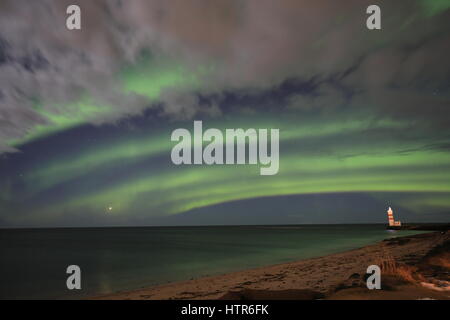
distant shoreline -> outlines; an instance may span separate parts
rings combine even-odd
[[[372,225],[386,226],[386,223],[380,223],[340,223],[318,224],[319,223],[311,224],[241,224],[243,225],[235,224],[224,225],[218,224],[206,225],[155,225],[133,226],[96,226],[82,227],[78,226],[72,227],[66,226],[44,227],[0,227],[0,231],[15,230],[39,230],[70,229],[104,229],[115,228],[119,229],[136,228],[185,228],[224,227],[277,227],[320,226],[332,226],[341,225],[345,226]],[[403,225],[400,229],[407,228],[403,230],[433,231],[444,230],[450,230],[450,223],[444,222],[439,222],[437,223],[408,223]]]
[[[440,275],[434,268],[440,268],[427,260],[442,262],[448,268],[450,264],[447,247],[440,253],[440,246],[448,246],[450,242],[450,231],[440,231],[389,239],[357,249],[315,258],[227,273],[222,275],[206,277],[134,290],[93,297],[91,299],[143,300],[190,299],[266,299],[270,300],[277,299],[419,299],[450,299],[450,284],[446,287],[445,272]],[[364,278],[367,267],[373,264],[382,265],[382,290],[367,290]],[[432,268],[436,278],[424,277]]]
[[[450,223],[426,223],[420,224],[410,223],[408,224],[403,224],[403,225],[399,227],[393,226],[388,226],[387,229],[390,230],[406,230],[427,231],[445,231],[450,230]]]

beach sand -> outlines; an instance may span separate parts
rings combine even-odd
[[[201,278],[101,296],[93,299],[145,300],[150,299],[217,299],[242,300],[265,299],[269,300],[284,299],[298,299],[302,300],[319,299],[450,299],[450,247],[450,231],[428,233],[385,240],[373,245],[340,253],[304,260]],[[374,264],[381,266],[381,290],[367,290],[365,279],[367,267]]]

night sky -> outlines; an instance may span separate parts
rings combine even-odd
[[[45,1],[2,0],[0,4],[0,227],[18,227],[294,223],[369,223],[386,221],[385,209],[390,205],[403,222],[450,222],[450,0],[376,1],[382,11],[382,30],[368,30],[366,9],[373,1],[236,0],[210,1],[143,0]],[[171,161],[171,132],[177,128],[193,129],[193,120],[202,120],[204,128],[280,128],[280,169],[276,176],[260,176],[259,165],[204,165],[176,166]],[[66,30],[66,6],[79,3],[82,11],[82,30]]]

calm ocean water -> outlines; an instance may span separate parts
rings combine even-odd
[[[0,230],[0,299],[35,298],[78,298],[176,281],[185,280],[200,276],[216,274],[319,256],[359,247],[390,237],[419,233],[408,231],[386,231],[384,225],[311,225],[309,226],[237,226],[215,227],[153,227],[131,228],[41,229]],[[80,266],[82,275],[82,290],[69,291],[66,287],[66,267],[73,264]]]

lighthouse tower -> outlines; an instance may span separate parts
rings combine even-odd
[[[387,212],[388,216],[388,220],[390,228],[391,227],[399,227],[401,226],[401,222],[399,221],[395,221],[393,214],[393,211],[391,207],[389,207]]]

